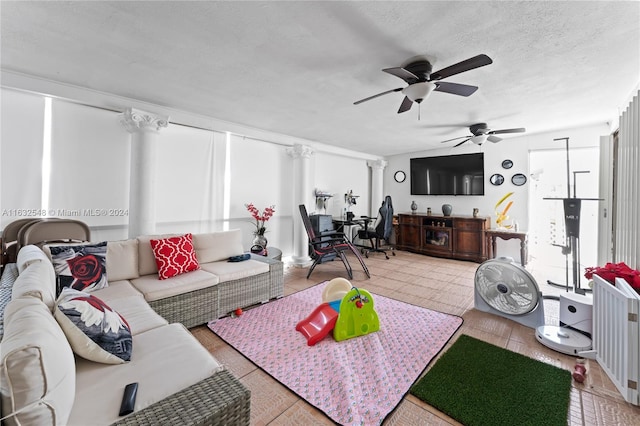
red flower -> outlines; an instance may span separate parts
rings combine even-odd
[[[255,220],[256,231],[253,233],[256,235],[263,235],[266,231],[265,223],[272,217],[275,211],[275,204],[265,208],[263,213],[261,215],[259,210],[251,203],[250,203],[245,205],[245,206],[251,215]]]
[[[102,265],[95,255],[86,255],[84,256],[80,256],[67,260],[70,270],[70,272],[74,279],[84,284],[83,288],[90,284],[98,281],[103,273]]]

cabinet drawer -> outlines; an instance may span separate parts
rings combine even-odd
[[[476,220],[455,220],[454,226],[456,229],[465,230],[479,230],[477,231],[484,229],[484,221]]]
[[[400,224],[419,225],[421,224],[421,217],[417,216],[399,215],[399,220]]]

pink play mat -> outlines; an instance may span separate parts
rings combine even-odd
[[[374,294],[374,304],[380,320],[380,331],[337,343],[330,335],[313,346],[308,346],[305,337],[295,330],[296,324],[311,313],[322,301],[322,293],[325,283],[321,284],[247,311],[241,317],[220,319],[209,323],[210,329],[262,369],[336,422],[342,424],[379,425],[399,403],[416,379],[462,324],[462,318],[419,307]]]

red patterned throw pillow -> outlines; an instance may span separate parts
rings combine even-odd
[[[181,274],[199,269],[199,264],[195,252],[192,239],[192,234],[189,233],[183,236],[155,240],[151,238],[150,242],[158,269],[158,274],[160,279],[166,279]]]

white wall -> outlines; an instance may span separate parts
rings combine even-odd
[[[370,199],[370,189],[369,168],[364,159],[343,157],[320,152],[312,157],[313,180],[317,189],[333,194],[332,198],[327,202],[327,214],[337,217],[341,216],[347,206],[345,202],[345,194],[351,190],[358,197],[356,203],[350,210],[357,216],[368,215]],[[325,214],[317,208],[310,211]]]
[[[510,198],[514,202],[509,211],[510,218],[518,222],[521,230],[527,231],[529,226],[529,193],[530,173],[528,160],[530,151],[544,149],[559,149],[558,155],[564,155],[564,142],[552,140],[558,138],[569,137],[571,147],[599,147],[599,137],[610,133],[609,126],[605,123],[580,128],[559,130],[553,132],[511,137],[506,137],[499,143],[486,143],[481,146],[468,143],[456,148],[446,148],[416,152],[394,156],[387,158],[389,164],[384,173],[384,182],[385,194],[392,195],[395,212],[410,212],[410,205],[413,200],[417,202],[419,212],[425,212],[430,206],[433,213],[441,214],[441,204],[452,204],[454,215],[471,215],[473,208],[478,208],[481,216],[491,217],[491,227],[496,229],[494,207],[500,198],[508,192],[515,192]],[[485,162],[485,196],[427,196],[410,194],[410,159],[416,157],[471,153],[472,152],[484,152]],[[498,256],[509,256],[519,260],[519,242],[515,240],[501,241],[498,247]],[[529,179],[525,185],[519,187],[511,184],[511,176],[516,173],[523,173]],[[505,178],[505,182],[499,186],[490,185],[489,178],[493,173],[501,173]],[[407,178],[403,183],[396,183],[392,176],[399,170],[405,171]],[[501,162],[506,159],[512,160],[514,165],[511,169],[506,170],[501,167]]]

